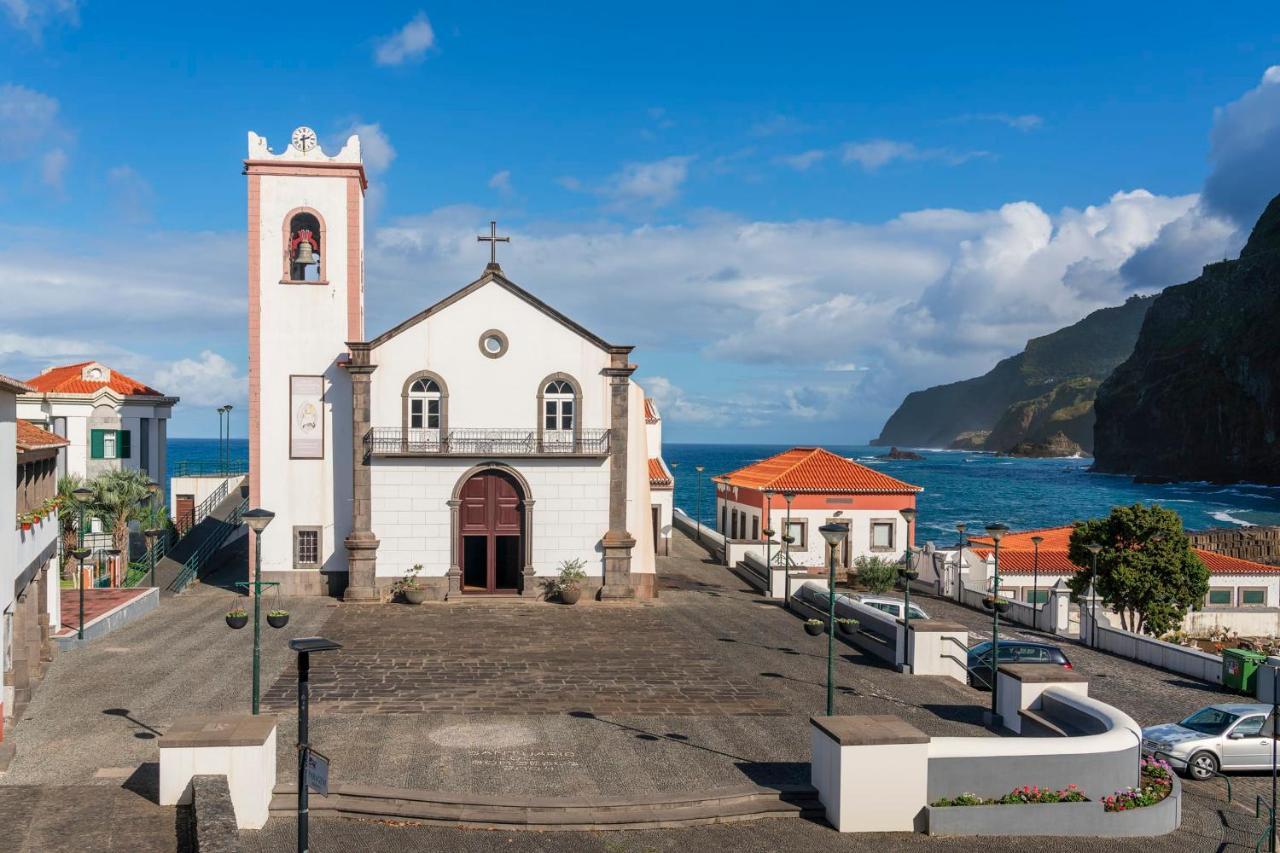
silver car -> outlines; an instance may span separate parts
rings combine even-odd
[[[1198,780],[1208,779],[1221,770],[1244,770],[1271,769],[1273,758],[1273,727],[1268,717],[1272,706],[1264,704],[1242,703],[1226,703],[1203,708],[1176,724],[1164,724],[1143,729],[1142,753],[1166,759],[1172,767]]]

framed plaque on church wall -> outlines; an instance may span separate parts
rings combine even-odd
[[[290,375],[290,459],[324,459],[323,376]]]

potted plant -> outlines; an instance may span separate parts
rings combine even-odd
[[[22,531],[30,531],[33,525],[33,517],[29,514],[24,514],[19,517],[21,525]]]
[[[826,624],[821,620],[816,618],[810,618],[804,624],[804,628],[807,634],[811,636],[817,636],[823,633]]]
[[[423,568],[421,564],[415,564],[411,569],[407,570],[403,578],[396,581],[391,588],[393,595],[399,594],[410,604],[419,605],[425,601],[428,591],[418,583],[417,577]]]
[[[248,619],[248,613],[242,608],[238,607],[227,612],[225,618],[227,625],[234,629],[242,629],[247,625]]]
[[[999,596],[987,595],[983,600],[983,604],[988,610],[993,608],[1002,614],[1007,611],[1010,605],[1010,600]]]
[[[282,628],[289,622],[289,611],[281,609],[273,609],[268,613],[267,620],[270,626],[277,629]]]
[[[859,623],[856,619],[848,618],[838,618],[836,622],[839,633],[844,636],[851,636],[856,633]]]
[[[579,558],[563,561],[558,575],[555,582],[555,589],[561,602],[568,605],[574,604],[580,599],[582,586],[587,576],[584,569],[585,562]]]

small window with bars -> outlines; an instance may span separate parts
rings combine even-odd
[[[294,531],[294,557],[295,567],[302,568],[317,568],[320,564],[320,551],[321,531],[319,527],[296,527]]]

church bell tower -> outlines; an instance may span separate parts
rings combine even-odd
[[[313,130],[299,126],[282,152],[273,152],[265,138],[249,131],[244,173],[248,180],[248,250],[250,505],[272,511],[276,516],[261,535],[262,579],[279,581],[287,594],[338,594],[346,586],[348,558],[345,542],[352,527],[352,390],[346,364],[349,342],[364,340],[363,275],[364,193],[367,186],[358,137],[352,135],[335,155],[325,155]],[[251,539],[251,566],[259,543]]]

